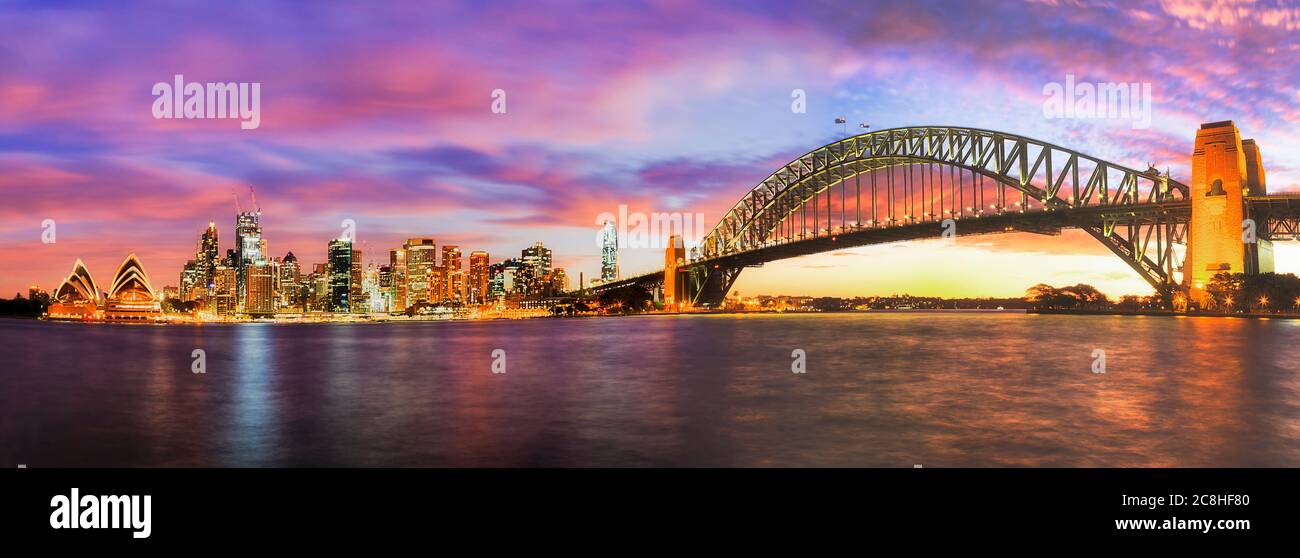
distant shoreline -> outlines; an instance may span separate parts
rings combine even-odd
[[[1130,316],[1199,317],[1232,318],[1263,318],[1286,319],[1300,319],[1300,313],[1260,313],[1256,312],[1242,313],[1208,312],[1201,311],[1197,312],[1182,312],[1166,310],[1132,310],[1112,309],[1090,310],[1064,309],[1028,309],[1026,313],[1037,314],[1078,315],[1107,315]]]

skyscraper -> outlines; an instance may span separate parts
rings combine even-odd
[[[407,281],[406,258],[406,251],[401,248],[390,250],[390,265],[392,276],[392,292],[393,302],[390,307],[390,311],[405,311],[407,300]]]
[[[280,274],[279,306],[287,308],[291,307],[296,308],[301,306],[302,290],[301,286],[302,282],[300,265],[295,255],[290,251],[281,259]]]
[[[437,293],[431,293],[430,288],[435,279],[436,251],[436,244],[433,238],[412,238],[407,240],[404,246],[406,264],[405,266],[407,279],[406,308],[422,302],[427,303],[434,299]]]
[[[382,302],[378,311],[385,312],[390,312],[395,310],[395,299],[396,291],[395,289],[393,269],[391,265],[380,265],[377,271],[377,289]]]
[[[276,309],[274,293],[274,278],[275,272],[272,263],[265,260],[256,260],[245,267],[245,274],[246,298],[243,305],[245,315],[252,316],[262,316],[273,315]]]
[[[442,249],[442,263],[441,268],[444,276],[443,283],[443,293],[441,299],[460,302],[463,298],[464,281],[462,253],[459,247],[454,245],[444,245]]]
[[[618,264],[617,231],[613,222],[605,221],[602,233],[601,281],[613,281],[618,279]]]
[[[237,272],[237,297],[242,305],[246,294],[246,287],[245,283],[247,266],[262,259],[262,228],[260,224],[260,211],[237,213],[236,230],[235,257],[232,263]]]
[[[482,305],[487,299],[489,255],[487,251],[472,251],[469,257],[469,275],[467,287],[469,302]]]
[[[328,283],[329,287],[328,308],[331,312],[344,313],[349,312],[349,297],[351,292],[352,262],[353,253],[351,240],[344,238],[330,241],[327,248],[328,266]]]
[[[202,283],[202,277],[195,260],[189,260],[184,265],[181,273],[179,285],[179,291],[181,300],[186,301],[191,301],[196,299],[199,292],[207,292]]]
[[[236,291],[237,293],[236,269],[222,264],[218,264],[214,270],[214,299],[211,306],[213,312],[220,316],[232,316],[236,314],[238,307]]]
[[[532,246],[522,250],[521,261],[525,264],[533,268],[533,277],[542,277],[549,273],[552,267],[552,251],[544,247],[542,242],[538,241]]]
[[[219,262],[219,249],[218,232],[214,222],[210,221],[209,225],[200,238],[195,261],[200,280],[199,282],[206,292],[204,296],[211,294],[214,287],[214,279],[215,269]]]
[[[362,251],[354,248],[351,256],[349,282],[349,311],[352,313],[364,313],[369,311],[368,295],[364,286],[364,271]]]

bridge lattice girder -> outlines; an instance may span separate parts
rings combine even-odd
[[[1095,222],[1080,226],[1127,262],[1152,285],[1171,281],[1176,265],[1172,245],[1186,239],[1186,214],[1169,206],[1188,199],[1188,187],[1153,170],[1139,171],[1065,148],[1018,135],[972,128],[927,126],[880,130],[836,141],[813,150],[777,170],[746,194],[701,241],[699,260],[710,260],[783,242],[781,224],[812,203],[817,210],[817,197],[837,184],[846,189],[849,179],[883,170],[916,165],[937,165],[970,173],[974,176],[988,178],[1019,193],[1021,200],[1014,211],[1028,211],[1030,198],[1040,204],[1043,211],[1087,210],[1098,217]],[[983,207],[958,207],[951,199],[952,211],[921,216],[906,215],[902,222],[891,217],[886,223],[857,221],[837,231],[813,227],[812,236],[850,233],[861,229],[903,225],[926,220],[977,218],[984,215]],[[1004,204],[995,207],[998,215],[1010,209]]]

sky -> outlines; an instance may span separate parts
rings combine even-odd
[[[137,253],[157,287],[174,284],[210,219],[220,228],[222,251],[232,246],[236,196],[248,208],[254,188],[271,254],[295,253],[303,263],[323,262],[326,245],[350,218],[367,261],[379,262],[406,237],[427,237],[503,259],[540,240],[572,278],[598,275],[597,217],[625,206],[632,212],[702,215],[710,228],[743,194],[792,158],[842,136],[836,116],[877,129],[915,125],[971,126],[1020,134],[1137,168],[1151,161],[1187,182],[1193,138],[1199,123],[1231,119],[1260,145],[1270,191],[1300,191],[1300,5],[1279,2],[907,1],[814,2],[239,2],[0,2],[0,293],[24,292],[34,283],[52,291],[81,257],[104,288],[127,253]],[[1111,295],[1149,294],[1149,287],[1118,258],[1082,232],[1055,237],[1014,234],[882,245],[785,260],[743,272],[734,289],[742,294],[1016,296],[1035,283],[1091,283]],[[155,119],[153,86],[181,74],[187,82],[260,83],[260,124],[243,130],[236,119]],[[1077,81],[1151,84],[1151,121],[1144,129],[1125,119],[1048,118],[1043,88],[1069,76]],[[624,249],[620,265],[625,275],[662,266],[662,249]],[[1278,271],[1300,271],[1300,248],[1278,245]],[[804,91],[807,112],[791,111],[794,90]]]

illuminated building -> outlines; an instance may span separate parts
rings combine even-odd
[[[209,225],[200,238],[195,261],[197,271],[199,275],[199,284],[205,292],[199,298],[207,297],[213,287],[215,268],[218,263],[219,255],[218,232],[214,222],[210,221]]]
[[[47,317],[54,319],[75,319],[90,320],[99,318],[100,292],[92,277],[82,261],[78,259],[75,263],[72,271],[55,290],[52,297],[52,302],[47,312]]]
[[[350,263],[349,286],[349,311],[352,313],[363,313],[367,312],[369,308],[368,295],[364,287],[364,274],[362,250],[353,249]]]
[[[407,281],[406,258],[406,250],[398,248],[390,250],[390,261],[389,265],[391,269],[392,279],[391,294],[393,301],[390,307],[391,311],[399,312],[405,310],[407,298]]]
[[[321,311],[329,311],[330,307],[330,292],[328,264],[319,263],[314,265],[313,271],[310,275],[309,287],[311,292],[308,306],[310,310]]]
[[[386,312],[394,311],[396,299],[393,269],[391,265],[382,265],[378,267],[376,275],[377,291],[380,302],[380,309],[375,311]],[[376,306],[372,304],[372,309]]]
[[[527,295],[531,279],[532,267],[517,259],[510,259],[488,266],[489,277],[488,296],[493,299],[499,299],[506,297]]]
[[[349,239],[338,239],[330,241],[327,248],[329,285],[328,308],[331,312],[344,313],[349,312],[349,298],[351,293],[352,263],[353,252],[352,243]]]
[[[547,248],[546,249],[540,241],[531,246],[522,250],[521,261],[532,268],[533,276],[539,278],[544,276],[552,270],[552,251]]]
[[[236,230],[236,239],[234,257],[231,264],[237,269],[237,297],[241,302],[245,297],[245,285],[244,280],[246,276],[245,270],[247,266],[263,259],[263,251],[262,228],[260,224],[260,211],[242,212],[237,213]]]
[[[555,268],[546,276],[546,284],[552,296],[563,294],[568,291],[568,279],[566,271],[562,268]]]
[[[183,267],[180,278],[179,285],[180,296],[183,301],[191,301],[206,297],[207,291],[203,272],[198,267],[198,263],[194,260],[188,260]]]
[[[418,303],[426,303],[431,301],[431,282],[435,276],[436,254],[436,245],[434,239],[428,238],[413,238],[407,240],[403,248],[405,255],[405,268],[407,283],[405,308],[408,308]]]
[[[441,268],[443,276],[442,300],[462,301],[463,297],[464,282],[462,253],[459,247],[454,245],[443,245],[442,250],[442,264]]]
[[[489,254],[485,251],[472,251],[469,257],[469,270],[467,290],[469,302],[479,304],[487,301]]]
[[[618,279],[618,264],[617,231],[613,222],[605,221],[602,233],[602,238],[601,273],[600,277],[601,281],[613,281]]]
[[[237,270],[233,267],[219,263],[214,269],[214,295],[211,307],[213,312],[219,316],[233,316],[238,312],[237,295]]]
[[[162,315],[158,294],[152,286],[146,271],[136,255],[132,253],[125,259],[116,272],[104,306],[103,319],[110,321],[152,321],[161,319]]]
[[[299,262],[295,255],[290,251],[282,258],[279,273],[279,280],[278,303],[281,308],[300,308],[302,303],[302,277]]]
[[[272,264],[263,260],[251,263],[245,268],[245,287],[246,295],[243,305],[243,314],[250,316],[269,316],[274,314],[276,309],[274,290],[274,280],[276,273]]]
[[[29,294],[28,299],[43,304],[48,305],[50,301],[50,295],[38,286],[32,284],[29,288]]]
[[[162,290],[162,300],[176,299],[180,299],[180,293],[178,287],[174,286],[165,286]]]

